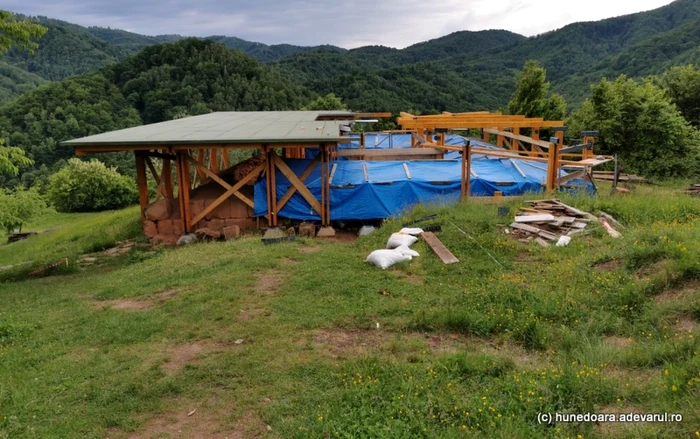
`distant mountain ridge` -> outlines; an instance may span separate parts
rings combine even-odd
[[[462,31],[400,49],[378,46],[367,46],[348,50],[330,45],[306,47],[284,44],[268,45],[226,36],[211,36],[206,38],[247,54],[270,66],[288,79],[317,94],[335,93],[352,108],[364,110],[468,111],[478,109],[497,109],[505,105],[513,91],[515,76],[527,59],[535,59],[544,65],[554,90],[562,94],[573,107],[587,96],[590,84],[604,76],[615,77],[623,73],[635,77],[657,73],[670,66],[700,61],[700,0],[677,0],[658,9],[592,22],[572,23],[562,28],[529,38],[504,30]],[[184,37],[177,35],[147,36],[117,29],[86,27],[38,16],[38,21],[50,28],[34,55],[13,51],[0,58],[0,72],[7,72],[0,80],[0,105],[46,81],[59,80],[67,76],[89,72],[120,61],[152,45],[177,41]]]

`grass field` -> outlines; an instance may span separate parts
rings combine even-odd
[[[510,219],[497,216],[497,205],[468,203],[448,208],[417,208],[408,218],[439,212],[443,231],[437,235],[462,262],[444,267],[422,241],[413,246],[422,256],[383,271],[362,262],[367,253],[384,245],[390,233],[399,229],[401,220],[388,221],[377,233],[348,244],[317,239],[263,246],[258,237],[151,252],[138,248],[117,258],[104,258],[84,269],[69,269],[51,276],[27,280],[22,267],[0,285],[0,438],[60,438],[241,437],[302,438],[625,437],[671,438],[700,436],[700,201],[662,187],[640,187],[629,197],[563,198],[568,203],[589,211],[605,210],[625,224],[622,239],[612,239],[599,228],[561,248],[521,244],[497,230]],[[42,262],[104,249],[120,240],[139,235],[135,208],[120,212],[45,219],[58,228],[21,243],[0,246],[0,266],[29,260]],[[596,413],[682,413],[682,423],[537,423],[539,412]],[[502,269],[475,243],[457,231],[451,221],[468,232],[504,265]],[[513,211],[523,200],[506,201]]]

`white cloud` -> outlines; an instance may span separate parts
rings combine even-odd
[[[99,0],[64,0],[59,3],[48,0],[5,0],[2,8],[31,15],[48,16],[87,26],[99,26],[125,29],[144,34],[175,34],[201,36],[226,35],[270,44],[285,43],[304,45],[333,44],[348,48],[374,44],[402,48],[412,44],[462,30],[503,29],[529,36],[539,34],[578,21],[590,21],[652,9],[668,4],[671,0],[638,0],[634,2],[619,2],[607,0],[570,1],[560,0],[356,0],[352,4],[318,0],[273,0],[241,1],[201,0],[194,3],[188,0],[170,0],[159,2],[136,0],[107,1]]]

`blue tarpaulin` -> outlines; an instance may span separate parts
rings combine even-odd
[[[443,160],[382,161],[337,160],[331,163],[335,170],[331,184],[330,196],[331,220],[357,220],[380,219],[399,215],[416,204],[437,205],[453,203],[459,201],[461,190],[461,152],[449,152]],[[493,196],[497,190],[505,196],[521,195],[528,192],[541,192],[546,178],[547,169],[545,164],[525,160],[497,158],[473,154],[472,159],[471,196]],[[279,212],[279,216],[300,220],[321,220],[319,216],[299,193],[295,193]],[[373,136],[367,135],[366,140],[367,149],[373,149],[376,137],[377,148],[410,148],[410,135],[394,135],[391,139],[386,135]],[[255,216],[267,215],[266,181],[262,179],[255,184]],[[321,199],[320,170],[318,166],[304,182],[316,199]],[[281,198],[292,185],[287,178],[277,169],[276,182],[277,199]],[[312,160],[306,159],[285,160],[296,175],[300,175]],[[463,145],[465,138],[458,136],[448,136],[445,143],[453,145]],[[470,139],[474,146],[489,147],[493,145]],[[357,142],[341,145],[347,148],[359,147]],[[571,183],[586,186],[583,181]]]

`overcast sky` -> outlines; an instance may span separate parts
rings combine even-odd
[[[269,44],[286,43],[301,45],[331,44],[347,48],[376,44],[399,48],[461,30],[505,29],[528,36],[539,34],[578,21],[590,21],[652,9],[668,4],[671,0],[461,0],[355,0],[350,2],[310,0],[159,0],[1,0],[0,8],[29,15],[41,15],[83,25],[118,28],[149,35],[174,34],[193,36],[226,35]]]

